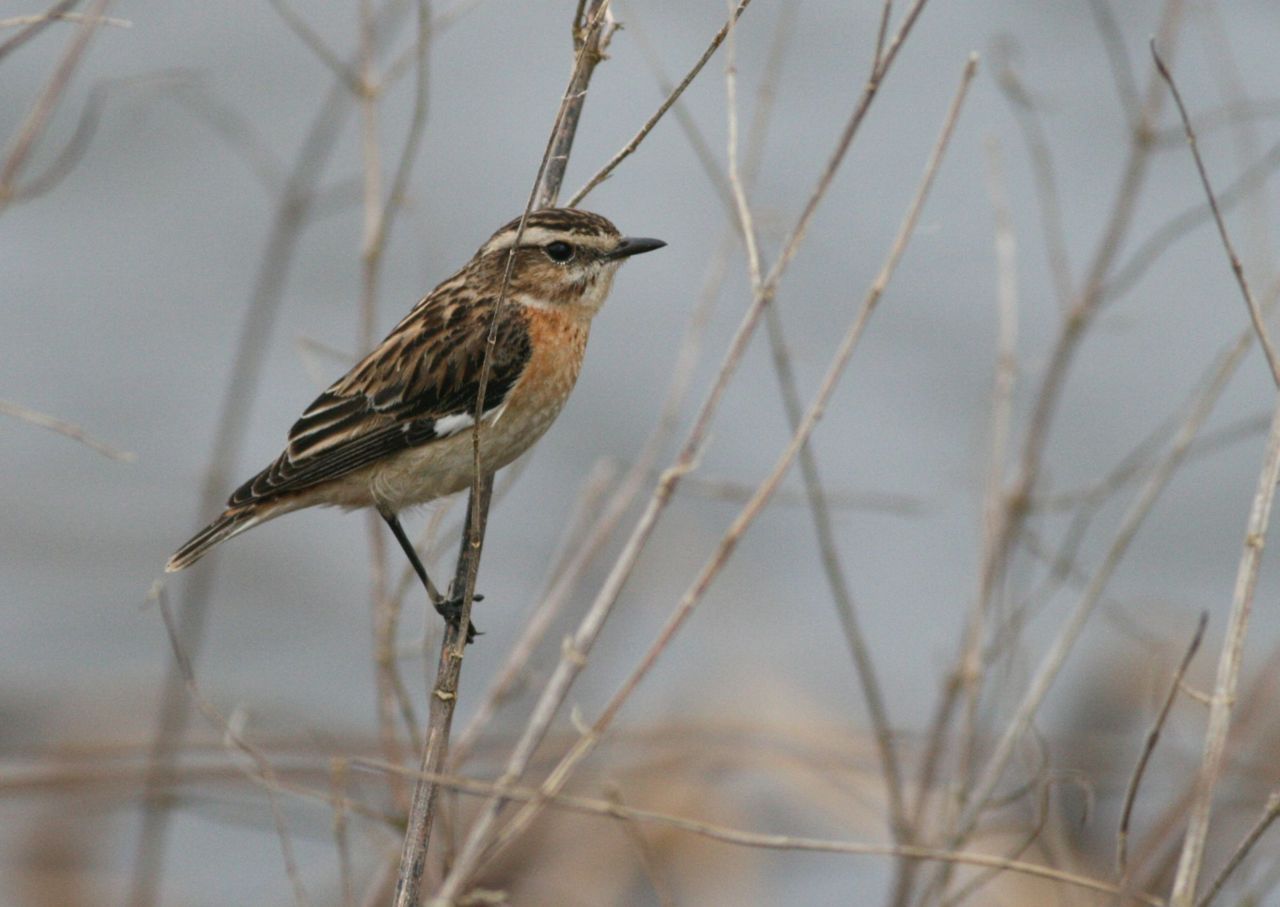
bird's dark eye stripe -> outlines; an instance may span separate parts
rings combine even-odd
[[[544,250],[549,257],[553,260],[561,263],[566,262],[573,258],[574,254],[574,248],[568,243],[561,241],[554,241],[545,245]]]

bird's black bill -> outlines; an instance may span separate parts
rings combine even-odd
[[[655,250],[667,246],[666,242],[658,239],[638,237],[625,237],[614,250],[604,257],[611,259],[620,259]]]

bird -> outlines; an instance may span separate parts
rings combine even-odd
[[[560,412],[577,380],[593,319],[609,295],[616,272],[627,258],[666,246],[660,239],[624,236],[606,217],[580,209],[551,207],[533,210],[499,228],[463,267],[419,301],[373,350],[316,398],[290,429],[285,448],[270,464],[231,493],[223,513],[183,544],[167,562],[166,572],[182,571],[221,543],[275,517],[307,507],[375,508],[392,532],[430,596],[434,593],[426,571],[399,520],[399,512],[469,488],[474,480],[473,427],[489,334],[495,334],[481,417],[480,466],[489,476],[521,456],[544,434]],[[462,604],[456,597],[434,603],[446,620],[456,621]]]

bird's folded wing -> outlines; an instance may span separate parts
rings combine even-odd
[[[310,405],[291,430],[287,447],[271,465],[235,491],[227,504],[237,507],[305,489],[345,475],[404,449],[424,445],[471,427],[479,391],[479,381],[495,300],[462,304],[446,297],[438,302],[429,296],[372,352]],[[531,348],[525,323],[509,303],[502,308],[485,396],[485,414],[500,407],[528,364]]]

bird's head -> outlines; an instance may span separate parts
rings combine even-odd
[[[534,305],[565,306],[589,316],[599,309],[608,293],[615,273],[622,262],[631,256],[663,247],[667,243],[656,239],[623,236],[611,222],[598,214],[571,208],[543,208],[529,213],[521,232],[519,217],[499,229],[477,253],[471,265],[495,288],[500,288],[510,255],[514,248],[507,298]]]

